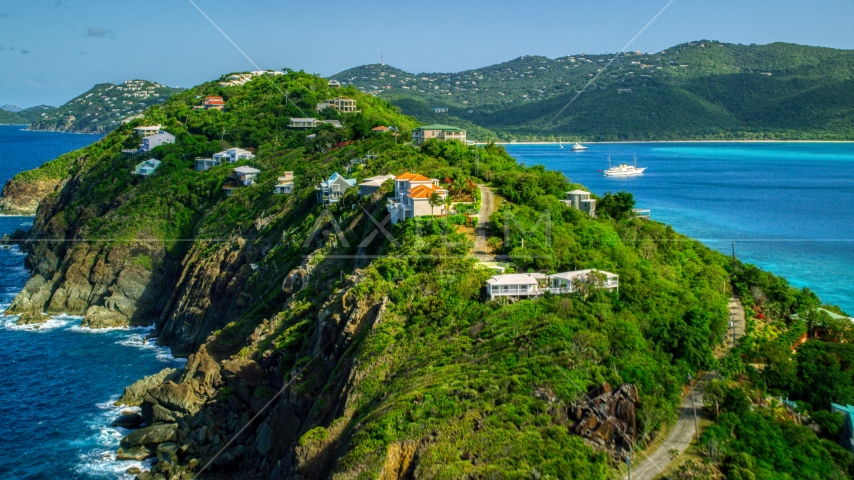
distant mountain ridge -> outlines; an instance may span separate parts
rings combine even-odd
[[[476,129],[474,137],[483,139],[648,140],[703,139],[854,139],[854,51],[780,43],[764,45],[742,45],[703,40],[677,45],[657,53],[630,52],[625,54],[573,55],[552,59],[540,56],[525,56],[496,65],[455,73],[410,73],[390,66],[375,64],[353,68],[332,76],[337,80],[387,99],[420,121],[449,123]],[[558,115],[574,96],[579,95],[569,108]]]
[[[125,117],[140,113],[152,105],[164,103],[169,97],[185,89],[167,87],[155,82],[144,80],[129,80],[117,85],[106,83],[97,85],[59,107],[41,105],[13,112],[0,108],[0,124],[30,124],[30,129],[39,130],[84,133],[106,133],[116,128]]]
[[[20,111],[24,109],[15,105],[7,104],[8,105],[3,105],[0,109],[5,110],[5,111],[15,113]]]
[[[164,86],[158,83],[145,80],[128,80],[121,84],[114,85],[109,83],[99,84],[56,109],[42,112],[32,123],[31,128],[35,130],[62,131],[85,133],[106,133],[116,128],[125,117],[140,113],[152,105],[164,103],[169,97],[183,90]]]

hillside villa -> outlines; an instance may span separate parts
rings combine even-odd
[[[240,160],[256,158],[255,156],[251,151],[240,148],[230,148],[230,149],[217,153],[213,155],[213,160],[219,163],[225,162],[234,163]]]
[[[220,110],[224,110],[225,104],[223,97],[219,96],[208,96],[204,98],[203,106],[205,110],[213,109]]]
[[[240,183],[245,186],[249,186],[253,185],[255,180],[260,172],[260,170],[247,166],[243,166],[233,169],[233,175],[238,181]]]
[[[834,403],[831,403],[830,413],[841,414],[843,419],[839,434],[838,443],[843,447],[850,451],[854,451],[854,406],[846,404],[842,405]]]
[[[148,159],[136,165],[134,169],[134,173],[143,176],[148,176],[153,174],[158,169],[162,162],[157,159]]]
[[[357,179],[346,179],[335,171],[326,181],[322,182],[316,187],[318,203],[322,205],[328,205],[337,203],[343,198],[345,191],[356,185]]]
[[[439,141],[449,141],[456,140],[466,143],[466,131],[459,128],[447,125],[434,124],[415,128],[412,133],[412,139],[418,146],[430,139],[436,139]]]
[[[212,158],[208,158],[196,157],[195,160],[195,167],[194,167],[197,172],[203,172],[208,170],[220,164],[222,162],[217,161]]]
[[[328,82],[328,87],[332,88],[336,88],[336,89],[341,87],[341,83],[336,80],[333,79]]]
[[[290,118],[290,122],[288,125],[289,128],[312,128],[317,127],[319,123],[316,118]]]
[[[319,112],[328,108],[332,108],[337,111],[343,113],[358,113],[361,111],[357,109],[357,105],[355,100],[345,97],[336,97],[336,98],[324,101],[316,105],[316,110]]]
[[[175,140],[174,136],[164,131],[159,131],[158,133],[144,137],[138,149],[139,153],[150,152],[152,149],[164,144],[174,144]]]
[[[134,132],[138,135],[144,138],[148,136],[154,135],[160,132],[162,126],[159,124],[155,126],[141,126],[134,128]]]
[[[273,194],[290,194],[293,192],[294,184],[294,171],[286,171],[283,175],[277,178],[277,183],[274,187]]]
[[[576,292],[585,283],[589,284],[594,288],[612,291],[619,288],[619,275],[599,270],[588,269],[579,271],[565,272],[549,275],[538,273],[529,273],[498,275],[494,276],[487,280],[486,290],[488,299],[493,300],[498,297],[519,297],[538,296],[546,293],[559,294],[567,294]]]
[[[231,183],[223,184],[223,189],[228,197],[230,197],[234,189],[253,185],[260,171],[255,168],[247,166],[240,166],[233,170],[227,181]]]
[[[392,130],[390,129],[392,128],[385,126],[378,126],[371,129],[372,132],[382,133],[386,133]]]
[[[591,193],[583,190],[574,190],[566,193],[566,199],[560,201],[570,207],[585,212],[591,217],[596,217],[596,200],[590,198]]]
[[[632,210],[632,215],[634,218],[638,218],[643,220],[647,220],[651,218],[651,210],[647,209],[641,209],[635,208],[633,209]]]
[[[390,214],[392,224],[411,218],[423,216],[429,216],[434,214],[435,208],[430,206],[430,199],[435,192],[443,200],[447,199],[448,191],[440,187],[438,179],[431,179],[419,174],[407,172],[396,177],[394,184],[394,197],[389,199],[387,203],[387,210]],[[439,207],[439,212],[444,211],[444,207]]]
[[[370,195],[379,190],[382,184],[387,181],[396,178],[392,175],[381,175],[367,178],[361,183],[358,184],[359,190],[359,195],[362,196]]]

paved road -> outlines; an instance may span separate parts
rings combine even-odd
[[[678,420],[663,443],[645,459],[632,468],[632,480],[653,480],[670,462],[670,450],[677,449],[681,455],[694,438],[695,428],[691,396],[690,393],[683,397],[680,407]],[[733,347],[738,338],[744,335],[746,325],[744,307],[739,297],[731,297],[729,303],[730,319],[731,323],[728,332],[728,348]],[[695,385],[694,392],[694,402],[696,403],[698,420],[702,418],[703,397],[701,386],[708,383],[711,379],[716,377],[716,372],[706,373],[702,381]]]
[[[695,428],[692,398],[690,392],[682,398],[678,420],[663,443],[645,459],[638,464],[632,467],[632,480],[653,480],[670,462],[670,450],[677,449],[681,455],[694,438]],[[701,389],[695,383],[694,394],[698,419],[702,418],[703,397]],[[624,478],[629,478],[626,474]]]
[[[744,307],[739,297],[731,297],[729,303],[730,321],[728,344],[730,348],[734,348],[736,340],[744,335],[746,326],[745,312]]]
[[[478,224],[476,228],[476,237],[473,255],[484,261],[490,261],[494,258],[489,254],[487,242],[487,234],[489,227],[489,218],[493,212],[495,207],[495,201],[494,196],[490,188],[484,185],[477,185],[481,192],[481,206],[478,215]]]

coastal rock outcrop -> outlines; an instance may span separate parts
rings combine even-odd
[[[5,215],[15,215],[30,216],[35,215],[39,205],[46,195],[53,192],[62,185],[62,179],[53,179],[47,178],[34,180],[18,178],[13,178],[6,182],[0,195],[0,214]]]
[[[165,381],[175,379],[180,375],[179,371],[173,368],[166,368],[156,374],[148,376],[138,380],[124,389],[122,396],[114,403],[117,405],[123,405],[138,406],[142,404],[146,393],[149,389],[157,387],[164,383]]]
[[[16,325],[22,325],[41,324],[47,322],[50,318],[50,316],[46,314],[38,312],[23,312],[16,321]]]
[[[629,453],[637,438],[637,430],[636,409],[638,401],[638,393],[636,387],[631,384],[624,384],[614,391],[608,383],[603,384],[589,391],[584,400],[573,402],[568,409],[568,417],[574,422],[570,430],[583,438],[595,448],[607,450],[613,458],[620,460]]]

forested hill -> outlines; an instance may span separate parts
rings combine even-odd
[[[35,130],[63,131],[82,133],[105,133],[113,130],[128,116],[139,114],[152,105],[162,104],[173,95],[184,89],[167,87],[147,80],[130,80],[117,85],[106,83],[97,85],[58,108],[40,106],[16,112],[22,123],[31,123],[31,128]]]
[[[475,124],[505,139],[558,138],[598,140],[739,139],[854,139],[854,51],[780,43],[743,45],[704,40],[677,45],[657,53],[579,54],[551,59],[539,56],[525,56],[501,64],[455,73],[410,73],[385,65],[367,65],[341,72],[333,78],[384,97],[424,122],[440,121],[465,126]],[[553,119],[565,105],[593,79],[597,78],[578,99],[557,118]],[[488,131],[475,131],[476,136],[491,138]],[[448,108],[448,112],[434,113],[433,108]]]
[[[830,401],[854,404],[854,326],[821,313],[819,298],[753,267],[742,265],[656,221],[634,218],[630,192],[600,196],[596,219],[559,201],[577,187],[559,172],[519,164],[500,146],[429,140],[419,147],[402,141],[418,123],[383,100],[313,75],[286,70],[283,75],[257,77],[239,86],[213,80],[176,95],[91,145],[13,178],[15,184],[52,183],[21,243],[33,276],[6,311],[26,321],[44,321],[42,313],[81,315],[83,329],[152,325],[156,343],[189,360],[181,371],[165,370],[128,387],[118,403],[141,406],[116,454],[118,459],[159,458],[136,478],[269,479],[351,479],[470,478],[611,480],[622,476],[624,460],[654,444],[677,416],[687,376],[718,369],[722,379],[710,385],[701,445],[703,476],[678,471],[678,478],[846,478],[854,469],[854,456],[832,442],[843,420],[828,411]],[[318,205],[317,187],[335,172],[360,180],[412,171],[437,180],[455,201],[452,209],[493,212],[485,229],[492,252],[508,260],[506,272],[564,272],[585,267],[619,274],[619,288],[608,292],[596,278],[574,284],[578,291],[517,300],[484,298],[484,285],[493,272],[472,256],[476,225],[463,214],[416,217],[391,225],[386,214],[393,181],[366,196],[351,187],[331,206]],[[728,336],[728,299],[736,291],[751,308],[749,330],[734,352],[722,358]],[[175,141],[131,158],[121,152],[140,143],[134,127],[157,124],[175,136]],[[194,160],[234,146],[254,150],[254,157],[196,172]],[[357,101],[358,114],[316,109],[317,103],[342,95]],[[291,128],[290,117],[311,115],[341,123]],[[785,396],[799,402],[796,419],[766,399]],[[292,194],[273,193],[284,171],[294,173]],[[142,160],[163,161],[151,176],[132,174]],[[225,109],[196,109],[207,95],[223,96]],[[488,185],[499,201],[486,203],[470,185]],[[398,132],[379,133],[372,128],[391,124]],[[246,185],[238,177],[254,171],[258,176]],[[838,307],[824,308],[842,318]]]

